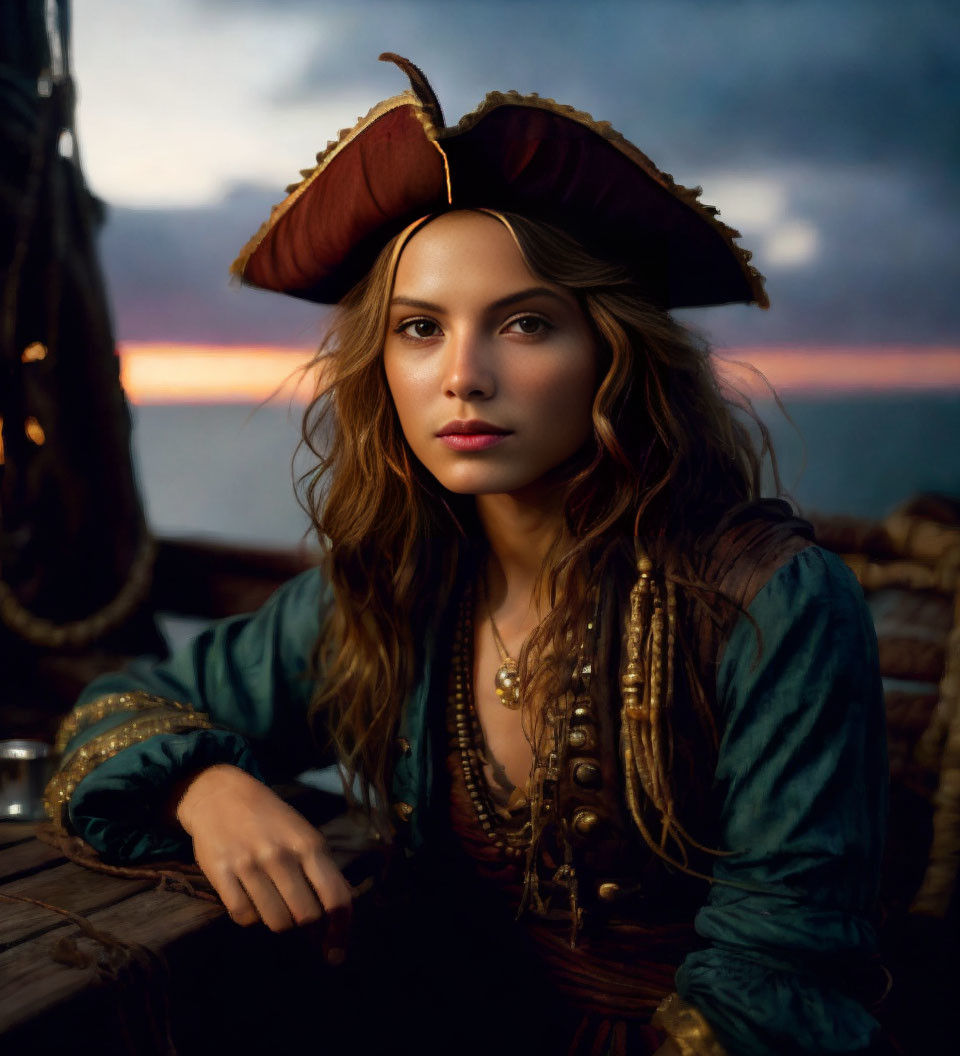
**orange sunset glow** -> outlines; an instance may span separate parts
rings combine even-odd
[[[314,371],[302,372],[315,353],[309,348],[198,345],[126,342],[119,347],[122,385],[134,405],[182,403],[257,403],[273,397],[275,402],[305,404],[316,389]],[[754,395],[763,395],[764,387],[750,371],[732,365],[743,361],[758,369],[781,394],[823,395],[864,392],[960,392],[960,347],[837,348],[725,348],[716,354],[722,375]]]

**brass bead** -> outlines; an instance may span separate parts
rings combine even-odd
[[[411,751],[411,746],[409,740],[403,736],[397,738],[397,747],[404,756],[409,755]]]
[[[574,770],[574,780],[583,787],[597,787],[601,782],[602,776],[600,768],[595,763],[585,762],[578,763]]]
[[[394,803],[394,811],[402,821],[408,821],[415,809],[413,805],[403,802]]]
[[[574,815],[572,822],[572,826],[575,832],[581,836],[588,836],[597,826],[599,822],[599,816],[593,811],[586,809],[578,809]]]
[[[598,890],[598,895],[601,900],[610,902],[616,900],[619,896],[621,892],[621,888],[617,883],[611,882],[604,882],[599,885]]]
[[[589,717],[590,713],[589,708],[583,705],[575,707],[573,713],[573,717],[581,720]]]
[[[587,735],[585,730],[581,728],[573,728],[568,735],[568,744],[574,748],[582,748],[587,742]]]

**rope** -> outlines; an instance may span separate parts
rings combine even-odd
[[[58,914],[73,923],[83,934],[102,948],[103,955],[81,950],[74,935],[65,935],[56,942],[50,951],[50,956],[56,963],[79,970],[90,968],[95,970],[101,983],[108,983],[119,989],[124,1000],[118,1001],[114,1007],[119,1021],[119,1029],[132,1056],[176,1056],[176,1049],[172,1040],[168,993],[169,967],[163,955],[141,944],[129,942],[96,927],[84,916],[42,900],[0,892],[0,901],[32,905]]]
[[[220,900],[199,866],[184,862],[161,862],[139,867],[110,865],[102,860],[96,850],[79,837],[58,832],[51,823],[43,823],[36,828],[35,838],[59,850],[66,858],[83,867],[111,876],[154,881],[159,889],[179,891],[197,899],[219,904]]]
[[[0,623],[31,644],[47,648],[80,647],[89,645],[123,622],[148,593],[152,582],[152,570],[156,555],[156,546],[152,538],[144,535],[127,577],[118,592],[110,602],[81,620],[60,623],[38,616],[27,609],[18,599],[9,585],[0,578]]]

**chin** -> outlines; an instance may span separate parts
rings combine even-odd
[[[530,476],[507,475],[487,476],[481,480],[479,473],[475,479],[452,479],[436,476],[437,481],[447,490],[457,495],[489,495],[519,493],[535,487],[539,483],[548,484],[548,478],[541,474]]]
[[[455,494],[464,495],[478,495],[507,493],[525,487],[524,483],[482,483],[472,484],[468,482],[447,482],[437,477],[440,484],[447,490]]]

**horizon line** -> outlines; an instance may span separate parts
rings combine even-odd
[[[174,404],[260,403],[282,395],[288,401],[306,405],[317,389],[313,370],[305,370],[317,355],[315,347],[187,342],[122,341],[117,343],[121,381],[129,401],[135,405]],[[818,395],[943,392],[960,391],[960,346],[936,345],[783,345],[717,347],[712,352],[721,379],[746,387],[752,396],[769,394],[769,386],[760,381],[760,375],[781,395]]]

